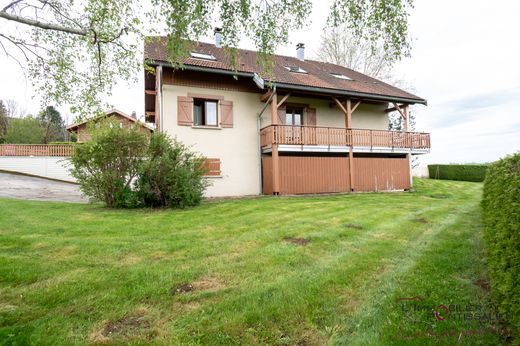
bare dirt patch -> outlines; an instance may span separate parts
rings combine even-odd
[[[208,291],[216,291],[221,289],[225,287],[225,285],[217,279],[212,277],[207,277],[209,278],[204,278],[198,281],[193,282],[192,285],[195,290]]]
[[[189,283],[185,283],[185,284],[176,285],[171,288],[170,291],[171,295],[175,295],[190,292],[194,290],[194,289],[193,285]]]
[[[146,318],[146,313],[143,309],[134,314],[126,316],[118,320],[106,322],[101,329],[91,334],[90,338],[93,343],[106,343],[112,338],[127,337],[131,335],[140,333],[141,331],[150,327],[150,322]]]
[[[358,224],[350,223],[348,223],[344,225],[346,228],[359,229],[363,229],[363,226]]]
[[[426,224],[429,222],[424,218],[422,217],[420,218],[415,218],[414,221],[419,223]]]
[[[291,237],[285,237],[284,239],[286,242],[294,244],[303,246],[307,245],[310,241],[310,240],[305,238]]]
[[[491,289],[490,283],[488,280],[484,279],[479,279],[475,281],[474,280],[474,284],[480,288],[481,292],[488,295]]]
[[[208,292],[217,291],[225,287],[223,283],[217,279],[212,277],[207,277],[191,283],[186,283],[178,285],[173,286],[170,290],[171,295],[176,295],[190,292],[195,291],[204,291]]]

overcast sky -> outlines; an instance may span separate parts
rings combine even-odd
[[[413,39],[412,48],[412,57],[400,62],[396,68],[396,75],[414,87],[416,94],[428,100],[428,106],[415,106],[415,113],[417,121],[416,130],[432,133],[432,149],[430,154],[421,156],[420,163],[477,162],[486,162],[495,160],[507,154],[520,150],[520,19],[520,0],[486,0],[456,1],[438,0],[434,1],[416,0],[410,18],[410,32]],[[37,113],[39,108],[38,97],[34,98],[30,82],[26,81],[16,63],[0,55],[0,99],[15,99],[30,113]],[[279,54],[290,55],[295,54],[295,44],[301,41],[306,44],[306,57],[312,57],[319,47],[320,35],[325,24],[330,1],[315,0],[310,23],[307,28],[291,34],[291,44],[277,49]],[[136,109],[138,114],[143,114],[143,88],[141,80],[138,85],[119,85],[110,101],[116,108],[129,113]],[[68,113],[66,108],[60,108],[64,116]],[[244,42],[243,48],[254,48]],[[72,116],[68,116],[68,122],[72,122]]]

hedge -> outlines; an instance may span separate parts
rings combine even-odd
[[[452,180],[480,182],[484,181],[486,171],[489,166],[488,164],[435,164],[431,165],[428,165],[429,177],[433,179]]]
[[[484,229],[484,238],[490,274],[492,293],[498,304],[499,311],[505,315],[505,322],[511,327],[515,343],[520,344],[520,153],[504,158],[489,166],[485,179],[482,204]]]

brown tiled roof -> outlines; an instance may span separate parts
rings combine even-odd
[[[309,60],[301,61],[295,57],[274,55],[275,62],[274,75],[277,83],[291,84],[297,86],[320,88],[392,97],[414,100],[419,103],[427,103],[424,99],[393,86],[348,68],[324,62]],[[194,41],[192,51],[212,55],[217,59],[214,61],[191,58],[186,58],[181,62],[185,65],[221,70],[232,71],[228,52],[223,48],[218,48],[213,44]],[[153,37],[145,43],[144,51],[145,59],[164,62],[168,62],[166,43],[166,37]],[[244,49],[237,49],[237,71],[244,73],[261,73],[261,68],[256,64],[258,52]],[[297,73],[288,71],[285,67],[299,67],[308,73]],[[330,74],[332,73],[343,74],[352,80],[339,79]]]

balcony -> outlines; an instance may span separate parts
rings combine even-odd
[[[269,152],[273,144],[277,144],[279,151],[337,152],[348,152],[351,146],[354,152],[383,153],[406,153],[421,154],[428,153],[430,149],[430,133],[408,132],[362,129],[353,129],[326,127],[279,125],[270,125],[260,129],[260,139],[261,147],[263,152]]]

